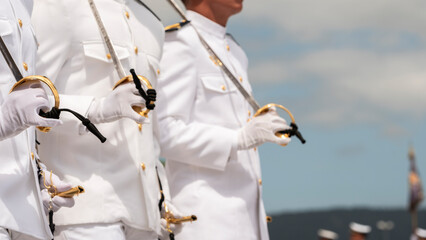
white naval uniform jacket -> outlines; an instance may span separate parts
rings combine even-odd
[[[41,239],[51,239],[52,236],[49,229],[41,200],[37,171],[35,160],[35,142],[34,127],[31,127],[26,130],[11,138],[0,140],[0,227],[5,228]],[[36,50],[36,42],[31,25],[30,16],[32,10],[33,4],[31,0],[1,0],[0,13],[0,34],[4,41],[21,72],[25,76],[34,75]],[[13,85],[16,81],[12,73],[2,55],[0,55],[0,105],[4,101]]]
[[[209,57],[192,27],[188,24],[179,30],[166,33],[165,44],[161,66],[162,71],[158,84],[158,104],[157,109],[160,131],[161,154],[166,158],[166,170],[173,202],[183,214],[194,214],[198,217],[197,221],[184,226],[181,233],[177,235],[177,239],[187,240],[194,239],[225,239],[269,239],[267,230],[265,213],[262,198],[260,161],[256,150],[237,151],[237,130],[244,126],[252,114],[250,106],[232,83]],[[251,88],[247,78],[248,61],[244,52],[223,27],[192,11],[188,11],[188,18],[223,61],[240,80],[244,88],[251,92]]]
[[[77,197],[73,208],[61,208],[55,215],[55,224],[60,225],[95,223],[113,223],[121,221],[134,228],[147,231],[160,231],[158,203],[159,188],[155,168],[158,162],[158,153],[154,147],[153,124],[145,124],[141,133],[136,123],[128,118],[108,123],[97,124],[98,129],[108,140],[102,144],[94,135],[84,132],[81,123],[67,113],[62,113],[61,118],[64,124],[39,137],[40,144],[40,155],[45,161],[46,165],[65,181],[75,185],[82,185],[87,191]],[[101,98],[111,92],[114,85],[119,79],[111,58],[107,57],[108,51],[87,0],[37,0],[32,17],[39,43],[37,70],[51,78],[60,94],[62,107],[72,108],[85,116],[94,98]],[[120,0],[94,0],[125,71],[129,74],[130,68],[134,68],[138,74],[147,77],[155,88],[159,61],[161,57],[164,38],[163,27],[160,21],[144,7],[140,6],[142,23],[137,20],[135,14]],[[151,110],[149,117],[152,121],[153,114]]]

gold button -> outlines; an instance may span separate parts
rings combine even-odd
[[[272,217],[270,216],[266,216],[266,221],[269,223],[273,222],[272,221]]]
[[[157,69],[157,73],[159,76],[160,72],[160,69]]]
[[[130,17],[130,16],[128,12],[126,10],[125,15],[127,18],[128,20]]]
[[[23,66],[26,72],[27,70],[28,72],[28,65],[24,62],[23,61]]]
[[[109,53],[106,55],[107,59],[111,59],[111,55]]]
[[[255,146],[254,151],[257,151],[257,148]]]
[[[218,62],[214,57],[210,56],[209,57],[216,66],[220,64]]]
[[[228,51],[230,51],[230,49],[229,45],[226,45],[227,52]]]
[[[22,20],[20,19],[18,19],[18,23],[21,28],[22,28],[23,24]]]
[[[138,47],[136,47],[134,48],[135,54],[138,54]]]
[[[262,179],[260,179],[258,181],[260,186],[261,184],[262,186]]]
[[[248,115],[250,118],[251,114],[251,111],[249,109],[248,111]]]
[[[224,92],[226,89],[227,88],[223,85],[222,84],[221,88]]]
[[[141,166],[142,170],[145,170],[146,168],[145,164],[143,163],[141,163]]]
[[[246,122],[248,122],[246,123],[250,122],[251,119],[249,117]]]
[[[31,159],[34,160],[35,158],[35,156],[33,152],[31,152]]]
[[[240,75],[239,79],[241,83],[243,80],[243,79]]]

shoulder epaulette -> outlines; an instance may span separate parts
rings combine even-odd
[[[145,3],[140,0],[137,0],[136,2],[143,6],[148,10],[161,22],[161,19],[156,15],[154,11],[149,8]]]
[[[165,28],[165,32],[170,32],[175,31],[180,29],[184,26],[190,22],[191,21],[184,20],[180,22],[175,24],[170,25],[166,27]]]
[[[240,45],[230,33],[226,33],[226,35],[230,37],[236,44],[240,46]]]

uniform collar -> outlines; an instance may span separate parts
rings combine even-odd
[[[197,29],[204,32],[214,35],[220,38],[224,38],[226,34],[226,28],[215,22],[196,12],[189,10],[187,12],[188,21],[189,19],[193,25],[194,24]]]

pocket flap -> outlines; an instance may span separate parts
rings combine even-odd
[[[216,92],[225,93],[232,92],[236,91],[236,86],[235,86],[231,83],[227,84],[222,76],[205,76],[200,78],[205,88]]]
[[[0,19],[0,36],[6,36],[12,34],[12,27],[9,21],[4,19]]]
[[[97,42],[85,42],[83,43],[84,53],[87,57],[89,57],[106,62],[112,62],[112,59],[108,58],[107,56],[108,52],[108,48],[106,46],[103,42],[95,41]],[[125,59],[130,57],[129,51],[126,47],[115,44],[113,45],[119,59],[120,60]]]

